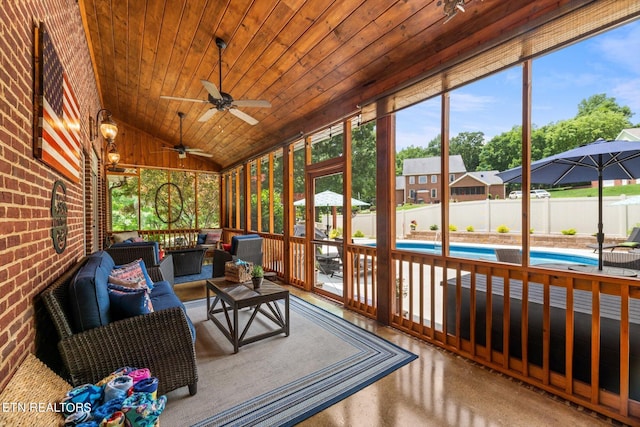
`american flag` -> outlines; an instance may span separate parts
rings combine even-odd
[[[79,110],[77,100],[58,57],[48,32],[42,31],[42,42],[41,47],[42,57],[41,61],[42,77],[42,115],[39,121],[39,129],[40,133],[36,153],[40,155],[42,161],[49,165],[69,179],[79,183],[80,172]]]

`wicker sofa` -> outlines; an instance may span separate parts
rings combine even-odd
[[[110,255],[101,251],[91,256],[83,258],[64,273],[40,295],[59,335],[58,347],[66,372],[60,372],[73,386],[96,382],[122,366],[147,367],[159,378],[159,393],[164,393],[188,385],[191,396],[197,392],[197,374],[194,345],[195,331],[182,304],[173,292],[172,286],[164,280],[159,266],[146,269],[154,284],[150,297],[155,311],[149,313],[112,321],[110,317],[109,294],[105,297],[107,277],[114,265]],[[85,310],[94,304],[99,304],[91,318],[78,321],[77,309]],[[82,290],[78,293],[78,280],[82,280]],[[86,296],[83,300],[78,299],[79,294]]]

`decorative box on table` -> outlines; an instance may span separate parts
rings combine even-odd
[[[249,281],[251,280],[251,275],[250,273],[254,264],[252,263],[239,260],[235,261],[230,261],[225,263],[225,279],[232,282],[237,282],[239,283]]]

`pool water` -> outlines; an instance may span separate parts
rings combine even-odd
[[[553,251],[530,250],[530,265],[546,263],[559,263],[576,264],[597,265],[598,261],[595,255],[592,257]],[[450,256],[455,257],[473,259],[496,260],[494,248],[489,246],[481,246],[459,245],[452,244],[450,247]],[[396,242],[396,249],[402,249],[433,254],[436,253],[441,253],[441,245],[436,243],[421,242],[415,241],[400,241]]]

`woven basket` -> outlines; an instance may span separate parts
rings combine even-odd
[[[22,363],[0,395],[0,402],[14,406],[8,412],[0,411],[0,426],[64,426],[64,417],[60,414],[48,409],[48,406],[60,402],[72,386],[53,372],[33,354],[29,354]],[[34,409],[29,410],[30,406]]]
[[[229,262],[225,263],[225,279],[228,281],[240,283],[250,281],[251,277],[250,273],[253,266],[252,262],[238,265],[232,261]]]

